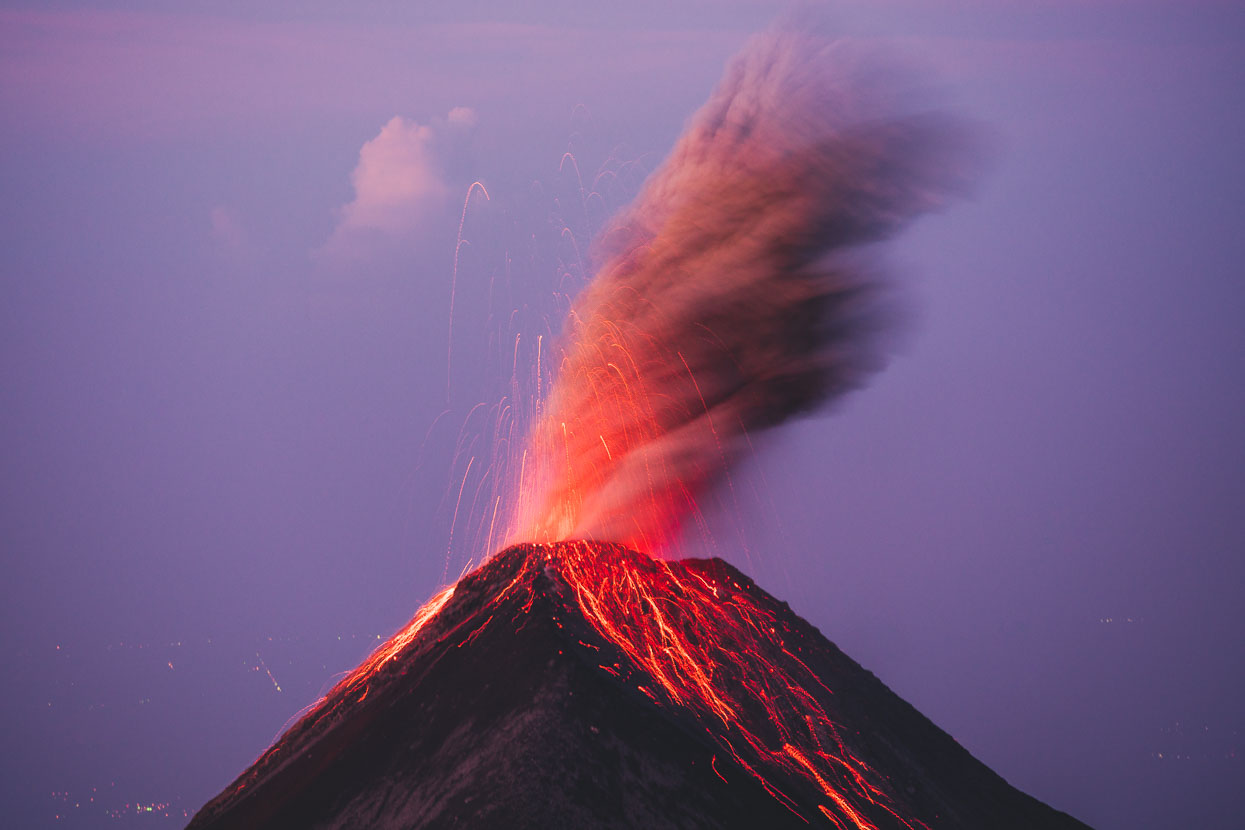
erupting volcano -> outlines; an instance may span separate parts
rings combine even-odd
[[[190,828],[316,827],[436,828],[762,828],[821,826],[848,830],[938,828],[1084,828],[1082,824],[1011,787],[783,605],[722,560],[660,561],[612,544],[571,542],[511,547],[434,599],[372,659],[341,683],[192,821]]]
[[[950,118],[916,110],[896,79],[856,49],[820,37],[814,28],[768,32],[748,47],[638,197],[602,234],[598,275],[576,300],[549,361],[553,384],[536,401],[521,454],[493,480],[511,477],[510,547],[432,599],[408,625],[340,683],[191,823],[194,828],[301,827],[593,828],[598,827],[828,827],[840,830],[934,830],[938,828],[1071,828],[1083,825],[1012,788],[788,609],[720,559],[671,561],[681,527],[716,490],[755,434],[831,402],[876,369],[881,283],[874,245],[942,203],[966,182],[970,158],[963,128]]]

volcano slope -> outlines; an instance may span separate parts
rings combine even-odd
[[[1084,824],[1013,788],[789,609],[721,559],[660,562],[615,544],[571,542],[511,547],[433,599],[409,624],[338,685],[191,821],[189,828],[777,828],[827,827],[843,830],[906,830],[952,828],[1085,828]]]

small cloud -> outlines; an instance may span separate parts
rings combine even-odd
[[[408,238],[449,205],[450,188],[446,180],[445,164],[454,147],[475,126],[476,114],[471,108],[459,107],[451,110],[445,119],[435,119],[426,126],[397,115],[383,126],[378,135],[364,144],[351,177],[355,194],[353,200],[340,208],[338,224],[319,253],[333,259],[354,259],[368,254],[377,246]]]
[[[448,124],[454,127],[469,129],[474,127],[477,122],[477,115],[473,109],[466,107],[454,107],[449,113],[446,120]]]
[[[377,136],[362,147],[357,165],[352,175],[356,198],[343,208],[338,229],[369,228],[398,234],[414,226],[428,203],[440,201],[447,193],[435,159],[433,127],[421,125],[396,116],[385,125]]]

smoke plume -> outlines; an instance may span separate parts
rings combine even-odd
[[[877,296],[882,285],[874,246],[965,187],[972,165],[964,125],[942,114],[917,111],[899,80],[859,47],[788,27],[756,37],[730,65],[722,81],[633,203],[612,221],[597,244],[603,265],[572,308],[550,366],[555,378],[532,431],[523,467],[517,537],[541,542],[577,538],[617,541],[651,553],[660,550],[747,444],[747,436],[824,406],[860,384],[879,367]]]

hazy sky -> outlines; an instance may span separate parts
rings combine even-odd
[[[553,293],[584,278],[592,227],[656,165],[744,39],[776,16],[779,4],[729,1],[459,3],[253,3],[57,2],[0,9],[0,423],[3,693],[1,798],[22,827],[99,826],[103,819],[50,794],[113,787],[117,803],[171,803],[190,812],[225,785],[332,676],[364,656],[367,637],[392,631],[478,551],[476,489],[483,417],[472,405],[496,401],[497,332],[546,317]],[[1245,809],[1245,561],[1245,234],[1245,107],[1245,13],[1233,2],[882,0],[838,5],[843,34],[876,41],[918,67],[942,103],[980,122],[995,154],[974,200],[922,221],[892,249],[911,320],[887,370],[830,415],[799,423],[768,443],[743,482],[743,531],[721,532],[715,552],[733,560],[1015,785],[1099,828],[1233,827]],[[294,641],[280,670],[255,642]],[[582,208],[574,168],[603,198]],[[458,250],[451,362],[450,287]],[[449,536],[460,489],[468,506]]]

